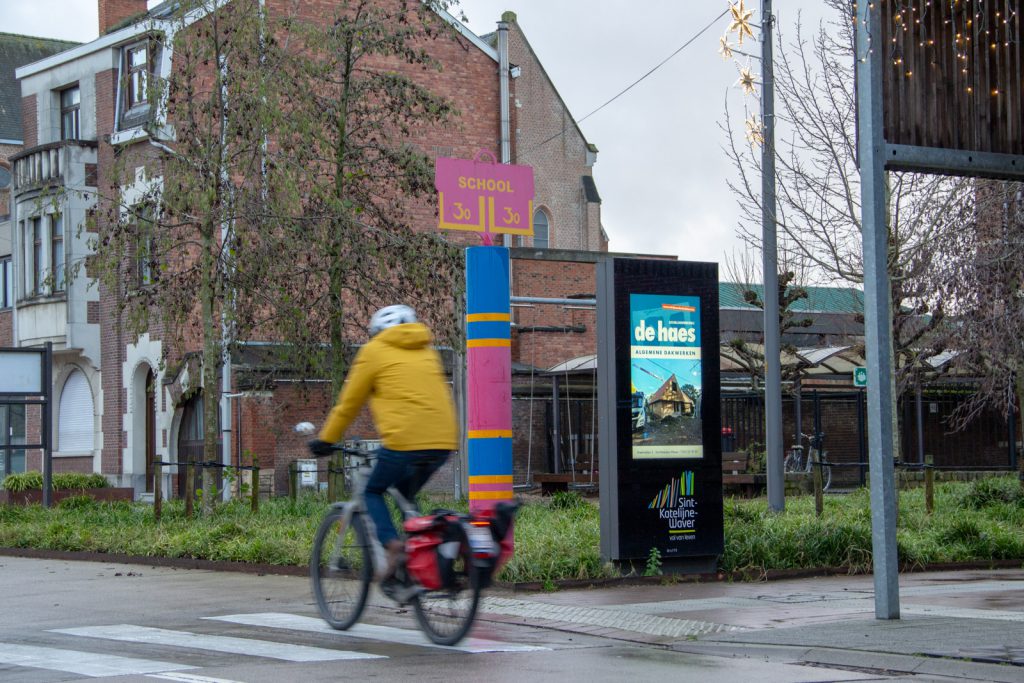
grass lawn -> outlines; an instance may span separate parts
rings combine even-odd
[[[97,503],[85,498],[70,498],[52,509],[0,505],[0,546],[119,553],[144,556],[181,557],[288,565],[306,565],[314,532],[327,502],[312,494],[295,502],[283,498],[262,502],[258,514],[250,513],[247,502],[237,501],[219,505],[212,516],[186,519],[181,501],[165,503],[163,520],[156,524],[151,505],[132,503]],[[824,516],[815,518],[812,497],[789,498],[784,514],[769,513],[765,499],[725,500],[725,549],[719,569],[756,575],[771,570],[830,567],[856,572],[871,570],[871,525],[868,490],[826,497]],[[973,562],[1024,558],[1024,492],[1014,476],[967,483],[945,483],[936,486],[934,515],[926,515],[923,489],[899,492],[898,547],[903,567],[952,562]],[[587,580],[619,576],[617,568],[602,563],[599,554],[599,516],[596,502],[571,493],[529,500],[520,511],[516,528],[516,554],[498,579],[503,581],[553,583],[560,580]],[[425,499],[422,507],[466,507],[444,499]],[[656,574],[657,561],[647,562],[647,569]]]

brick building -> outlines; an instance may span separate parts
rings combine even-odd
[[[147,76],[164,77],[175,67],[171,40],[176,3],[168,2],[148,10],[146,0],[98,0],[101,37],[18,68],[26,147],[12,158],[13,307],[10,315],[14,346],[54,343],[54,459],[56,471],[96,471],[143,496],[153,489],[153,459],[177,464],[197,454],[202,432],[201,370],[196,353],[170,356],[171,341],[156,324],[138,338],[130,338],[119,318],[117,302],[88,269],[90,216],[99,214],[108,196],[129,207],[161,176],[162,146],[174,143],[148,124],[162,113],[144,93]],[[511,162],[534,166],[537,239],[526,239],[528,250],[604,250],[608,242],[600,222],[600,200],[592,175],[597,150],[582,135],[512,15],[506,13],[497,33],[481,39],[444,12],[437,13],[456,28],[451,35],[430,43],[429,51],[443,70],[416,70],[416,81],[449,100],[461,114],[455,124],[409,141],[434,155],[473,158],[480,149],[501,150]],[[287,484],[287,463],[304,455],[303,440],[290,430],[298,420],[321,420],[330,403],[325,384],[300,387],[283,379],[270,386],[253,381],[261,361],[259,342],[241,345],[232,362],[231,395],[221,428],[231,449],[222,455],[225,463],[247,463],[252,455],[270,475],[275,493]],[[592,310],[584,323],[589,331],[570,346],[552,338],[557,351],[525,338],[521,345],[540,363],[558,362],[593,346]],[[545,260],[517,259],[516,287],[544,292]],[[407,208],[413,230],[435,231],[437,218],[429,205],[411,205]],[[505,125],[500,102],[502,31],[507,29],[509,114]],[[115,155],[134,159],[135,181],[109,186]],[[163,490],[178,494],[183,486],[180,466],[165,468]],[[350,431],[353,436],[373,437],[365,417]],[[336,3],[302,4],[302,12],[315,13]],[[265,4],[271,15],[292,4],[270,0]],[[39,454],[29,453],[27,468],[39,468]],[[592,279],[569,289],[593,291]]]
[[[11,346],[13,342],[13,327],[14,280],[11,244],[11,223],[12,157],[22,150],[27,139],[35,140],[37,136],[36,120],[31,110],[28,125],[23,127],[21,90],[14,73],[17,68],[74,46],[72,42],[4,33],[0,33],[0,346]],[[26,443],[26,416],[38,425],[38,413],[32,409],[26,410],[25,406],[0,406],[0,479],[8,472],[24,469],[25,451],[6,447]],[[25,106],[34,107],[34,101],[28,101]]]

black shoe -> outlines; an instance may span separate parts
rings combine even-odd
[[[389,576],[382,580],[380,584],[380,589],[383,594],[394,601],[403,606],[408,604],[424,590],[420,586],[407,584],[403,582],[394,576]]]

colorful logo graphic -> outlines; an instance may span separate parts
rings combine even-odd
[[[649,509],[666,509],[676,507],[680,496],[693,496],[695,492],[694,472],[690,471],[683,471],[678,479],[674,478],[657,494],[648,506]]]
[[[694,538],[697,530],[697,521],[698,513],[695,495],[695,483],[694,472],[683,470],[679,478],[674,478],[649,502],[648,509],[657,511],[658,518],[665,521],[669,535],[669,540],[686,540]]]

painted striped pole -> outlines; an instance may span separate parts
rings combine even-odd
[[[469,504],[471,513],[482,513],[500,501],[513,499],[511,382],[511,334],[509,277],[510,271],[509,251],[506,247],[485,246],[466,248],[467,327],[467,423]]]

